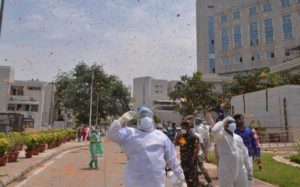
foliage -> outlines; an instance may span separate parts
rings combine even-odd
[[[300,153],[300,140],[296,140],[295,143],[295,149],[299,155]]]
[[[156,115],[153,116],[154,121],[156,124],[161,122],[161,119]]]
[[[300,154],[298,153],[299,154],[291,155],[290,157],[291,161],[296,163],[299,164],[300,164]]]
[[[73,109],[76,117],[79,123],[88,123],[89,119],[89,115],[90,91],[92,79],[92,72],[94,72],[93,91],[93,111],[97,111],[96,110],[97,104],[97,97],[99,94],[99,103],[98,108],[99,114],[99,118],[105,119],[109,116],[116,116],[120,115],[129,110],[129,103],[131,99],[129,89],[123,85],[123,83],[116,76],[107,74],[101,65],[95,65],[89,66],[83,62],[78,63],[73,70],[69,72],[62,72],[57,75],[54,81],[57,90],[56,95],[56,108],[58,109],[58,113],[60,113],[60,108],[64,107],[68,109]],[[95,123],[96,113],[94,112],[92,119]]]
[[[0,138],[5,138],[7,136],[2,132],[0,132]]]
[[[9,148],[12,149],[16,148],[18,146],[22,146],[24,143],[24,139],[22,135],[20,134],[22,133],[16,132],[12,132],[7,135],[7,139],[9,143]]]
[[[36,134],[26,134],[26,136],[24,138],[24,142],[27,147],[28,150],[31,150],[39,146],[40,145],[39,142],[38,135]]]
[[[5,154],[5,153],[9,145],[9,143],[6,138],[0,138],[0,156],[6,155]]]
[[[202,79],[202,74],[199,72],[195,73],[194,73],[192,77],[190,77],[186,75],[181,77],[181,81],[180,82],[176,84],[175,89],[170,95],[170,97],[174,100],[181,100],[180,104],[181,105],[177,106],[177,110],[183,115],[188,115],[192,114],[195,110],[202,111],[204,112],[208,107],[212,106],[216,106],[217,102],[217,97],[218,97],[214,91],[213,93],[213,86],[211,83],[205,82]]]

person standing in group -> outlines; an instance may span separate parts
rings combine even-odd
[[[89,164],[90,167],[93,168],[93,164],[95,165],[94,168],[98,170],[99,169],[98,164],[98,157],[100,157],[103,153],[103,149],[101,143],[100,145],[101,140],[98,134],[94,129],[91,133],[90,139],[90,143],[89,147],[91,156],[91,160]]]
[[[248,152],[246,148],[243,143],[243,141],[240,136],[235,134],[234,132],[236,128],[235,120],[229,116],[223,120],[216,123],[212,129],[212,133],[214,137],[217,146],[219,157],[218,171],[219,185],[221,187],[246,187],[248,182],[248,181],[252,181],[252,176],[251,169],[248,157]]]
[[[82,134],[81,132],[83,141],[87,140],[86,139],[87,134],[85,125],[82,129]]]
[[[81,127],[78,127],[77,132],[77,137],[79,143],[81,141],[82,131]]]
[[[244,116],[241,114],[237,114],[233,116],[236,122],[237,127],[235,131],[234,132],[242,138],[244,144],[248,150],[249,161],[250,163],[251,173],[253,176],[253,157],[254,159],[254,156],[256,161],[258,157],[259,159],[259,150],[257,146],[255,138],[251,128],[246,127],[244,124]],[[253,185],[253,181],[248,181],[247,187],[252,187]]]
[[[210,131],[211,127],[207,125],[204,124],[204,120],[200,119],[202,118],[196,117],[195,122],[194,120],[195,128],[196,132],[197,132],[203,141],[204,149],[202,151],[206,154],[204,155],[208,155],[210,148]]]
[[[199,187],[200,183],[198,175],[197,163],[198,159],[199,147],[199,139],[195,132],[193,128],[193,124],[189,121],[183,121],[181,124],[181,132],[177,134],[175,141],[175,145],[181,146],[180,147],[180,151],[181,165],[184,172],[186,182],[188,187]]]
[[[258,133],[257,132],[254,128],[252,128],[252,132],[256,141],[256,143],[258,150],[258,157],[256,157],[256,162],[258,166],[260,171],[262,171],[263,167],[262,166],[261,157],[260,159],[261,150],[261,146]]]
[[[165,187],[166,172],[165,168],[167,164],[176,176],[176,183],[182,185],[184,181],[184,174],[179,162],[176,157],[176,152],[174,146],[168,137],[162,132],[154,128],[153,112],[149,109],[145,107],[140,107],[137,111],[137,128],[125,127],[121,127],[133,118],[133,111],[127,112],[117,120],[114,120],[109,129],[107,136],[109,139],[118,144],[127,156],[128,160],[125,171],[125,187]]]

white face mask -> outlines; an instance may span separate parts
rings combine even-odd
[[[234,132],[236,129],[236,124],[234,123],[230,123],[227,128],[229,131]]]
[[[146,116],[139,120],[139,122],[137,126],[137,128],[144,131],[149,132],[153,131],[154,127],[154,122],[152,118]]]
[[[185,129],[181,129],[181,133],[183,134],[187,134],[187,130]]]

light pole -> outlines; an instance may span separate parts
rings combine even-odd
[[[0,38],[1,36],[2,24],[4,9],[4,4],[5,0],[3,0],[1,1],[0,14]]]
[[[96,125],[98,125],[98,110],[99,96],[99,92],[97,95],[97,105],[96,112],[97,110],[96,117]]]
[[[91,130],[92,116],[92,109],[93,95],[93,87],[94,75],[94,71],[92,71],[92,77],[90,91],[90,107],[89,122],[89,135],[91,134]]]

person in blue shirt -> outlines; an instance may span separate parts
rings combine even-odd
[[[259,150],[257,146],[255,138],[251,128],[245,126],[244,121],[244,116],[241,114],[238,114],[234,115],[234,120],[235,118],[237,129],[236,127],[235,134],[240,135],[243,140],[244,145],[245,145],[248,150],[249,160],[252,174],[253,176],[253,158],[259,158]],[[249,180],[249,185],[248,183],[247,187],[251,187],[253,186],[253,182]]]

